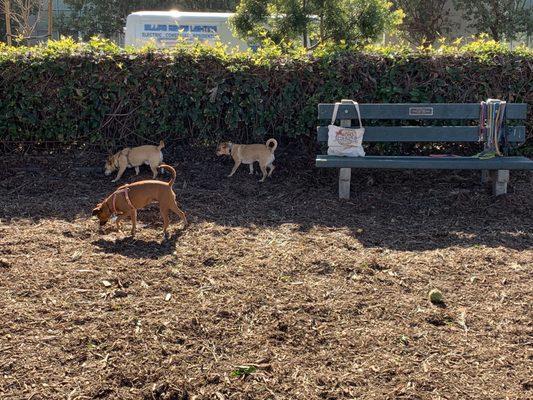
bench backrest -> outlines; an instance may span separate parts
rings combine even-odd
[[[439,126],[435,125],[423,126],[365,126],[364,142],[479,142],[479,123],[481,107],[478,103],[421,104],[417,103],[406,103],[404,104],[360,104],[361,116],[363,120],[412,121],[427,121],[440,122],[449,120],[451,126]],[[334,104],[318,104],[318,119],[322,121],[325,126],[319,126],[317,138],[319,142],[328,142],[328,128],[333,114]],[[507,122],[513,120],[524,121],[527,117],[527,104],[519,103],[512,104],[508,102],[506,114]],[[506,126],[507,142],[511,144],[519,144],[525,141],[526,133],[525,126]],[[337,120],[352,120],[350,126],[358,127],[358,123],[354,121],[357,117],[354,106],[349,104],[339,106]],[[472,126],[472,121],[477,122],[476,126]]]

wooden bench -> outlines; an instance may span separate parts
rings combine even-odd
[[[445,121],[449,126],[366,126],[363,143],[376,142],[479,142],[479,126],[469,125],[465,122],[473,119],[479,125],[480,113],[480,104],[360,104],[362,120],[414,121]],[[339,168],[339,197],[347,199],[350,195],[351,168],[408,169],[481,170],[483,182],[492,181],[494,195],[506,194],[510,170],[533,170],[533,161],[526,157],[496,157],[488,159],[482,159],[471,157],[457,157],[385,156],[343,157],[324,155],[317,155],[316,160],[316,168]],[[318,142],[328,142],[328,128],[333,114],[334,104],[318,104],[318,118],[325,125],[318,127]],[[525,126],[505,126],[507,142],[510,145],[518,145],[525,142],[526,133]],[[338,116],[341,126],[347,127],[354,126],[351,121],[357,118],[354,105],[344,104],[339,107]],[[507,104],[506,120],[525,120],[527,115],[527,104],[508,104]],[[458,126],[452,124],[460,121]]]

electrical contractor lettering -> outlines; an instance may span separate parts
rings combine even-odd
[[[182,38],[186,40],[192,40],[196,39],[201,40],[205,40],[214,39],[218,33],[218,27],[215,25],[189,25],[167,24],[144,24],[144,28],[140,35],[144,39],[154,39],[158,41],[178,40],[178,38]]]

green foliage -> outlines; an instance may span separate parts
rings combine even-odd
[[[392,0],[395,6],[403,11],[405,15],[400,29],[402,36],[406,37],[408,41],[416,45],[422,44],[426,42],[431,44],[441,37],[445,37],[450,31],[452,27],[452,23],[449,17],[450,11],[448,0]]]
[[[230,53],[223,46],[181,45],[169,50],[142,49],[138,51],[121,49],[107,40],[93,39],[85,44],[66,39],[35,47],[9,47],[0,43],[0,140],[21,141],[60,141],[67,144],[94,143],[103,147],[156,143],[161,139],[204,145],[227,139],[242,142],[260,141],[273,136],[282,141],[298,137],[313,142],[315,137],[317,104],[351,97],[362,103],[381,102],[477,102],[489,98],[501,98],[513,102],[533,103],[533,52],[525,48],[511,50],[495,42],[481,39],[464,46],[457,42],[441,45],[437,50],[427,46],[414,51],[406,47],[390,47],[368,46],[357,51],[347,45],[335,46],[324,44],[311,53],[299,47],[267,45],[258,52]],[[533,136],[533,111],[531,106],[527,123],[529,138]]]
[[[403,14],[402,10],[392,11],[392,3],[386,0],[339,0],[341,1],[323,2],[329,6],[324,7],[324,35],[325,39],[331,39],[337,43],[344,41],[348,43],[363,43],[376,41],[383,32],[395,30],[402,20]]]
[[[392,4],[386,0],[258,0],[241,0],[237,8],[236,14],[232,19],[232,23],[238,36],[245,39],[259,41],[267,39],[277,43],[302,39],[305,46],[309,39],[320,42],[331,41],[335,42],[364,43],[375,40],[385,31],[392,30],[401,22],[402,14],[401,10],[391,11]]]
[[[234,377],[242,377],[253,374],[257,369],[257,367],[253,365],[245,365],[241,366],[236,367],[236,369],[231,372],[231,376]]]
[[[463,12],[463,17],[469,22],[469,26],[475,30],[477,34],[486,33],[490,35],[495,41],[508,40],[506,41],[514,40],[521,35],[533,34],[533,12],[532,5],[530,0],[500,0],[496,1],[476,0],[454,0],[455,5]]]
[[[151,10],[164,10],[177,9],[181,11],[227,11],[235,9],[235,0],[118,0],[114,1],[104,0],[65,0],[65,3],[72,7],[73,11],[68,18],[63,17],[60,23],[60,30],[62,34],[69,35],[77,35],[79,31],[85,39],[97,34],[109,38],[121,33],[125,25],[127,15],[134,11]]]

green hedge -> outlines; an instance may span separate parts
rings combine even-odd
[[[524,48],[512,52],[501,45],[483,41],[465,46],[444,46],[439,49],[369,48],[357,51],[348,49],[320,49],[311,54],[295,49],[284,52],[278,48],[266,48],[255,54],[228,54],[218,47],[180,46],[170,51],[157,51],[148,48],[141,51],[124,51],[105,41],[97,40],[78,45],[69,39],[36,48],[0,47],[0,139],[11,141],[58,141],[71,144],[89,141],[104,147],[175,139],[210,144],[222,138],[249,142],[271,136],[279,138],[311,137],[315,134],[317,104],[345,98],[357,99],[360,103],[383,102],[478,102],[489,97],[533,103],[533,52]],[[527,123],[530,143],[533,136],[533,111],[531,106]]]

